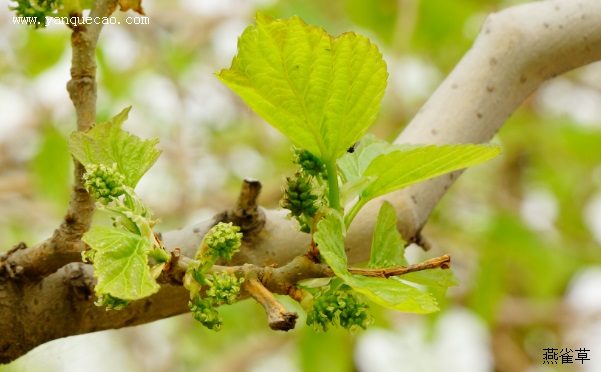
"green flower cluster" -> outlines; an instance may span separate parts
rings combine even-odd
[[[223,320],[216,309],[215,309],[213,300],[210,298],[201,298],[199,294],[195,293],[192,299],[189,303],[188,306],[192,313],[193,318],[208,328],[215,331],[219,331],[221,328]]]
[[[293,156],[293,163],[298,164],[301,168],[300,172],[311,176],[318,177],[322,177],[323,179],[327,179],[327,172],[325,164],[317,157],[308,151],[300,148],[293,148],[294,153]]]
[[[18,17],[30,17],[36,20],[32,22],[27,23],[34,28],[44,28],[46,25],[46,16],[58,9],[62,7],[63,4],[61,0],[14,0],[18,4],[15,6],[11,6],[9,9],[15,11]]]
[[[193,314],[193,318],[208,328],[216,331],[220,330],[222,323],[222,318],[220,317],[216,307],[224,304],[233,305],[237,300],[244,278],[238,279],[235,275],[231,275],[226,273],[214,274],[206,279],[202,274],[200,279],[204,285],[209,287],[205,293],[206,298],[201,298],[199,291],[193,292],[192,299],[188,305]],[[197,272],[195,278],[198,278],[199,273]]]
[[[221,328],[222,321],[215,307],[225,304],[231,305],[237,301],[244,278],[238,279],[234,274],[220,273],[214,273],[210,276],[206,273],[214,265],[217,259],[231,260],[234,254],[239,250],[243,234],[239,232],[241,228],[230,223],[221,222],[216,225],[206,234],[194,260],[189,265],[184,278],[184,287],[191,292],[191,299],[189,306],[195,319],[208,328],[217,331]],[[203,285],[206,289],[204,300],[200,295]]]
[[[290,210],[289,216],[298,220],[300,227],[300,231],[310,233],[314,217],[321,207],[329,204],[325,196],[327,193],[327,171],[324,163],[317,157],[306,150],[297,148],[293,148],[293,162],[300,167],[293,177],[286,177],[286,186],[283,190],[283,197],[280,202],[280,207]]]
[[[103,164],[93,164],[88,167],[83,177],[85,186],[88,191],[95,199],[106,205],[112,198],[116,198],[124,193],[123,184],[124,186],[125,178],[117,169],[117,164],[113,163],[110,167]]]
[[[319,208],[316,204],[319,196],[312,192],[312,187],[310,178],[308,177],[301,176],[296,178],[286,177],[287,185],[284,191],[284,195],[280,203],[280,207],[290,210],[291,214],[296,217],[299,217],[304,214],[309,217],[313,217]]]
[[[219,222],[205,235],[202,246],[203,248],[197,254],[196,259],[200,259],[206,254],[210,255],[214,261],[218,257],[228,261],[232,259],[233,255],[238,251],[241,245],[241,241],[243,234],[239,232],[241,228],[230,223]]]
[[[236,302],[240,291],[240,287],[244,280],[244,278],[239,279],[234,275],[230,275],[226,273],[222,273],[218,274],[214,273],[209,283],[210,288],[206,292],[207,297],[214,299],[214,303],[219,305],[224,304],[232,305]]]
[[[352,292],[339,290],[331,293],[325,292],[319,293],[315,298],[313,307],[307,314],[306,324],[313,326],[316,331],[327,331],[330,325],[338,326],[338,324],[352,333],[360,328],[364,329],[373,322],[373,318],[367,313],[368,305],[361,301]]]

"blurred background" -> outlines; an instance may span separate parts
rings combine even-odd
[[[286,334],[269,331],[262,307],[250,301],[220,308],[225,323],[221,332],[212,333],[184,315],[142,326],[73,337],[45,344],[0,371],[367,371],[601,371],[601,64],[594,64],[553,79],[531,96],[493,139],[504,147],[504,156],[466,172],[440,203],[424,232],[434,247],[427,255],[413,247],[408,250],[415,261],[449,253],[461,285],[450,290],[441,312],[424,317],[371,308],[377,321],[369,330],[353,335],[337,330],[318,335],[304,325],[304,312],[287,299],[281,300],[301,314],[298,328]],[[292,173],[289,142],[247,108],[212,74],[229,66],[236,51],[237,38],[253,20],[257,9],[277,19],[296,15],[334,35],[350,30],[367,36],[381,48],[390,75],[381,113],[371,131],[380,137],[392,141],[473,43],[486,16],[521,1],[411,0],[178,0],[143,0],[149,25],[125,25],[124,18],[137,14],[116,12],[123,24],[104,27],[98,47],[98,122],[108,119],[127,106],[134,105],[124,128],[144,138],[160,138],[161,159],[140,183],[139,192],[161,220],[158,230],[165,231],[205,219],[234,203],[242,177],[252,177],[263,181],[262,205],[277,208],[284,176]],[[0,250],[7,250],[20,241],[33,244],[49,236],[59,224],[68,201],[72,167],[65,141],[75,126],[75,114],[64,85],[70,79],[70,33],[66,26],[54,25],[36,31],[13,23],[8,0],[0,1]],[[550,366],[542,363],[547,347],[563,351],[587,349],[588,360]]]

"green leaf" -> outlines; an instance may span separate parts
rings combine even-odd
[[[479,164],[495,157],[501,153],[501,147],[493,145],[477,145],[467,144],[461,145],[429,146],[406,151],[396,151],[382,155],[374,159],[365,171],[364,176],[377,176],[377,179],[373,182],[361,193],[360,197],[364,203],[368,200],[434,177],[450,172]]]
[[[460,283],[455,276],[452,269],[444,269],[438,268],[436,269],[431,269],[405,274],[395,278],[398,280],[422,285],[427,287],[426,290],[434,295],[436,299],[443,300],[449,287],[458,285]]]
[[[126,120],[131,107],[128,107],[109,121],[95,125],[89,132],[72,132],[69,142],[69,148],[74,157],[82,164],[87,167],[91,164],[103,164],[107,166],[117,163],[118,171],[125,176],[125,184],[133,188],[158,158],[161,152],[155,148],[159,139],[149,140],[144,140],[121,129],[122,123]]]
[[[375,177],[359,177],[343,184],[340,188],[340,196],[341,204],[344,205],[352,201],[372,182],[377,178]]]
[[[95,252],[93,256],[93,264],[95,275],[98,279],[95,290],[98,295],[109,294],[114,297],[125,300],[135,300],[147,297],[158,291],[160,287],[152,277],[148,263],[148,254],[151,249],[150,243],[141,236],[122,230],[110,227],[101,227],[95,226],[83,236],[82,240],[90,246]]]
[[[321,256],[326,262],[338,277],[348,276],[350,275],[347,268],[347,259],[346,252],[344,248],[344,239],[346,231],[342,216],[337,210],[330,209],[326,215],[317,225],[317,231],[314,235],[313,238],[319,249]]]
[[[451,269],[444,269],[439,268],[435,269],[431,269],[409,273],[396,277],[401,280],[431,287],[445,287],[445,288],[458,285],[459,282]]]
[[[366,134],[355,148],[354,152],[350,153],[348,152],[338,159],[337,164],[347,182],[352,182],[361,178],[369,165],[376,157],[400,149],[395,146],[383,140],[381,140],[372,134]]]
[[[373,301],[383,306],[406,312],[425,313],[437,311],[436,301],[432,295],[421,291],[397,280],[367,277],[350,274],[347,267],[347,259],[344,247],[345,226],[339,211],[330,210],[323,220],[317,224],[318,231],[314,234],[314,239],[318,246],[322,257],[338,277],[354,289],[364,294]]]
[[[400,311],[416,313],[431,313],[439,310],[436,300],[430,293],[421,291],[416,288],[395,279],[388,279],[353,275],[344,277],[343,280],[355,290],[365,295],[377,304]]]
[[[217,76],[246,102],[258,114],[288,137],[295,144],[318,156],[327,163],[340,157],[364,134],[376,117],[386,85],[387,76],[386,65],[377,47],[364,37],[353,33],[345,33],[335,38],[327,34],[323,29],[305,24],[299,17],[293,17],[287,20],[273,20],[257,12],[256,25],[247,28],[239,39],[238,53],[229,69],[223,69]]]
[[[338,167],[342,174],[343,184],[340,189],[342,204],[344,205],[350,202],[356,197],[370,184],[377,178],[376,176],[364,177],[363,175],[371,162],[380,155],[389,153],[395,151],[407,151],[418,148],[423,147],[422,145],[404,144],[405,145],[391,144],[378,138],[371,134],[366,134],[355,147],[355,151],[351,153],[348,152],[340,158],[337,162]]]
[[[381,207],[375,227],[371,250],[371,256],[367,267],[376,268],[381,268],[407,265],[407,261],[404,258],[404,247],[406,243],[403,239],[397,228],[397,222],[395,210],[390,203],[384,202]]]

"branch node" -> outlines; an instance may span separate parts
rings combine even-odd
[[[303,300],[303,290],[298,287],[294,285],[295,286],[291,286],[288,290],[288,296],[299,303]]]
[[[81,263],[72,263],[65,266],[65,276],[64,281],[66,285],[68,285],[73,294],[74,298],[86,301],[90,300],[94,295],[94,280],[86,274],[84,270],[85,264]]]
[[[19,251],[27,248],[26,242],[20,242],[5,253],[0,253],[0,274],[5,274],[11,279],[15,279],[22,275],[25,271],[24,267],[14,262],[11,262],[10,257]]]
[[[416,235],[415,235],[413,243],[417,245],[419,247],[425,252],[429,251],[432,247],[432,245],[429,239],[422,234],[420,230]]]
[[[316,242],[312,239],[311,242],[310,247],[306,255],[308,259],[312,261],[314,263],[319,263],[320,261],[320,254],[318,246]]]

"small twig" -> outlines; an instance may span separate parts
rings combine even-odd
[[[96,105],[97,95],[96,72],[96,46],[103,24],[93,24],[87,25],[79,25],[73,28],[71,39],[72,50],[71,73],[71,79],[67,84],[67,90],[74,106],[76,113],[78,131],[87,131],[93,126],[96,120]],[[89,229],[94,211],[94,200],[85,189],[82,178],[85,171],[84,167],[74,159],[74,182],[70,202],[63,222],[51,240],[54,245],[64,240],[69,241],[79,240],[83,234]],[[117,5],[117,0],[96,1],[90,12],[90,18],[111,16]]]
[[[259,303],[264,307],[267,314],[269,327],[274,330],[288,331],[294,328],[298,315],[293,312],[289,312],[262,283],[258,280],[256,276],[251,276],[246,278],[243,284],[243,288]]]
[[[436,268],[449,269],[451,259],[449,255],[446,255],[438,257],[423,262],[406,266],[394,267],[379,269],[353,268],[349,268],[349,273],[372,277],[377,277],[388,278],[391,276],[398,276],[413,272]]]
[[[214,265],[207,273],[224,272],[246,280],[242,284],[243,291],[239,296],[239,301],[250,295],[263,306],[267,314],[269,327],[274,330],[282,330],[287,331],[294,328],[298,315],[287,310],[276,298],[274,294],[288,295],[298,301],[302,300],[302,294],[295,285],[299,282],[307,279],[324,278],[336,276],[333,271],[327,264],[317,263],[307,256],[298,256],[287,264],[281,267],[264,267],[248,264],[240,266],[224,266]],[[450,265],[450,256],[446,255],[412,265],[379,269],[349,268],[349,272],[365,276],[386,278],[423,270],[437,268],[448,269]],[[186,271],[192,261],[189,257],[180,256],[178,248],[172,252],[172,259],[158,279],[159,283],[181,285]]]
[[[209,273],[225,272],[235,275],[240,278],[260,278],[261,287],[269,292],[284,295],[289,295],[294,292],[294,287],[298,282],[309,279],[324,278],[336,276],[328,265],[321,263],[316,263],[306,256],[298,256],[287,264],[281,267],[264,267],[248,264],[240,266],[223,266],[215,265],[210,269]],[[356,268],[349,268],[350,273],[360,275],[374,277],[388,278],[392,276],[398,276],[413,272],[437,268],[446,269],[450,268],[450,256],[444,255],[419,263],[406,266],[392,267],[380,269]],[[176,255],[171,257],[178,258],[172,260],[170,268],[165,270],[158,279],[160,283],[181,284],[188,266],[192,260],[188,257]]]

